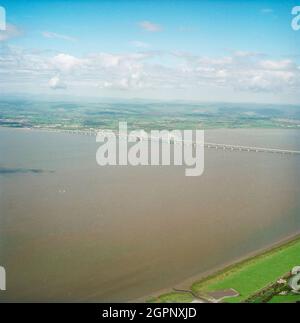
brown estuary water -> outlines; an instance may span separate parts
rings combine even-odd
[[[189,278],[214,269],[238,259],[296,233],[300,231],[300,156],[205,149],[205,173],[199,177],[185,177],[183,167],[111,166],[103,167],[97,166],[95,156],[98,145],[93,137],[19,129],[0,128],[0,265],[7,269],[7,291],[0,293],[0,301],[129,301],[175,285]],[[214,130],[206,132],[206,141],[264,147],[300,150],[300,130],[254,130]]]

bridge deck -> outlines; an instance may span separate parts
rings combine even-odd
[[[248,146],[228,144],[217,143],[213,143],[205,142],[204,147],[208,149],[219,149],[235,151],[251,152],[255,152],[257,153],[261,152],[276,153],[285,154],[300,155],[300,151],[296,150],[292,150],[275,148],[264,147]],[[43,129],[39,128],[42,130],[58,132],[62,132],[74,134],[87,135],[92,136],[96,136],[98,132],[97,131],[73,130],[68,130],[52,129],[46,128],[48,129]],[[183,142],[186,144],[191,144],[195,145],[195,142],[189,142],[182,140],[180,141],[176,140],[175,142]],[[150,136],[141,139],[145,139],[149,140],[152,139],[156,140],[159,138],[154,138]],[[113,133],[119,137],[119,133],[114,131]],[[104,129],[102,132],[103,133],[107,132]],[[172,140],[171,143],[174,143]]]

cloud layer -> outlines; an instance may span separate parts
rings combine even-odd
[[[22,83],[28,85],[45,87],[56,89],[75,91],[79,88],[83,91],[99,91],[107,89],[111,91],[128,91],[135,95],[141,90],[150,89],[158,92],[167,89],[174,90],[179,89],[197,92],[208,87],[214,91],[224,90],[253,93],[295,93],[299,90],[300,82],[300,67],[291,59],[272,59],[260,53],[238,51],[226,56],[214,57],[208,57],[181,52],[165,52],[147,51],[132,53],[117,54],[102,52],[79,57],[64,53],[50,55],[46,52],[32,52],[9,46],[3,46],[0,55],[0,63],[1,83],[7,86]]]

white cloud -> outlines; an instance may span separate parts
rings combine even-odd
[[[110,81],[106,81],[100,82],[99,87],[100,88],[113,89],[120,90],[141,89],[147,87],[147,85],[143,83],[143,78],[145,74],[141,71],[137,71],[122,77],[113,79]]]
[[[22,31],[15,25],[7,23],[6,26],[6,30],[0,30],[0,41],[6,41],[13,38],[20,36],[22,33]]]
[[[260,10],[260,13],[263,15],[272,17],[276,19],[277,17],[276,13],[275,12],[272,8],[264,8]]]
[[[77,40],[76,38],[65,35],[52,32],[47,31],[43,31],[45,32],[42,32],[43,37],[53,39],[59,39],[73,42]]]
[[[207,57],[200,57],[181,54],[181,58],[185,60],[185,64],[182,66],[182,70],[188,75],[196,80],[200,84],[209,84],[213,86],[223,86],[228,88],[232,88],[236,90],[254,92],[272,92],[294,90],[300,85],[300,73],[299,68],[296,63],[291,60],[262,60],[262,55],[258,53],[243,53],[239,52],[231,56],[215,58]]]
[[[148,21],[141,21],[140,23],[139,21],[139,26],[144,30],[150,32],[157,32],[162,31],[162,27],[159,25],[155,23]]]
[[[292,61],[287,59],[285,60],[267,60],[261,61],[259,65],[263,68],[269,70],[287,70],[296,69],[297,67],[297,65]]]
[[[140,41],[132,41],[130,42],[132,46],[139,48],[141,48],[145,49],[150,47],[150,45],[148,43]]]
[[[273,14],[274,12],[275,11],[271,8],[263,8],[263,10],[262,8],[260,12],[263,14]]]
[[[51,64],[52,62],[53,67],[61,71],[62,72],[69,72],[73,70],[75,68],[80,66],[84,64],[84,60],[79,59],[73,56],[66,54],[62,53],[57,55],[51,59]]]
[[[234,51],[233,54],[236,57],[254,57],[263,56],[263,54],[258,52],[246,51]]]
[[[110,68],[116,67],[120,64],[122,57],[121,55],[112,54],[108,53],[96,53],[98,54],[93,54],[88,57],[89,62],[95,67]]]
[[[51,78],[48,83],[50,88],[55,90],[58,89],[66,89],[67,86],[66,85],[60,78],[59,76],[55,76]]]

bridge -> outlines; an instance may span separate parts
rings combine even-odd
[[[300,155],[300,151],[296,150],[281,149],[277,148],[261,147],[252,146],[236,145],[230,144],[216,143],[204,142],[204,148],[211,149],[229,151],[251,152],[258,153],[268,153],[281,154],[296,155]],[[82,135],[89,136],[96,136],[98,132],[102,132],[104,134],[108,132],[106,130],[96,131],[95,129],[87,130],[74,130],[60,129],[42,128],[38,129],[47,131],[56,132],[60,132],[65,133]],[[171,144],[182,143],[195,146],[197,144],[194,142],[189,142],[184,140],[180,140],[176,139],[177,140],[170,140]],[[151,135],[148,135],[147,138],[141,138],[141,140],[158,140],[158,138],[151,137]],[[112,131],[116,136],[120,137],[119,131]],[[126,136],[129,137],[131,136]]]
[[[220,149],[226,150],[237,151],[256,152],[256,153],[263,152],[273,153],[288,154],[296,154],[300,155],[300,151],[294,150],[290,150],[274,148],[258,147],[252,146],[234,145],[230,144],[210,143],[206,143],[203,145],[207,148]]]

